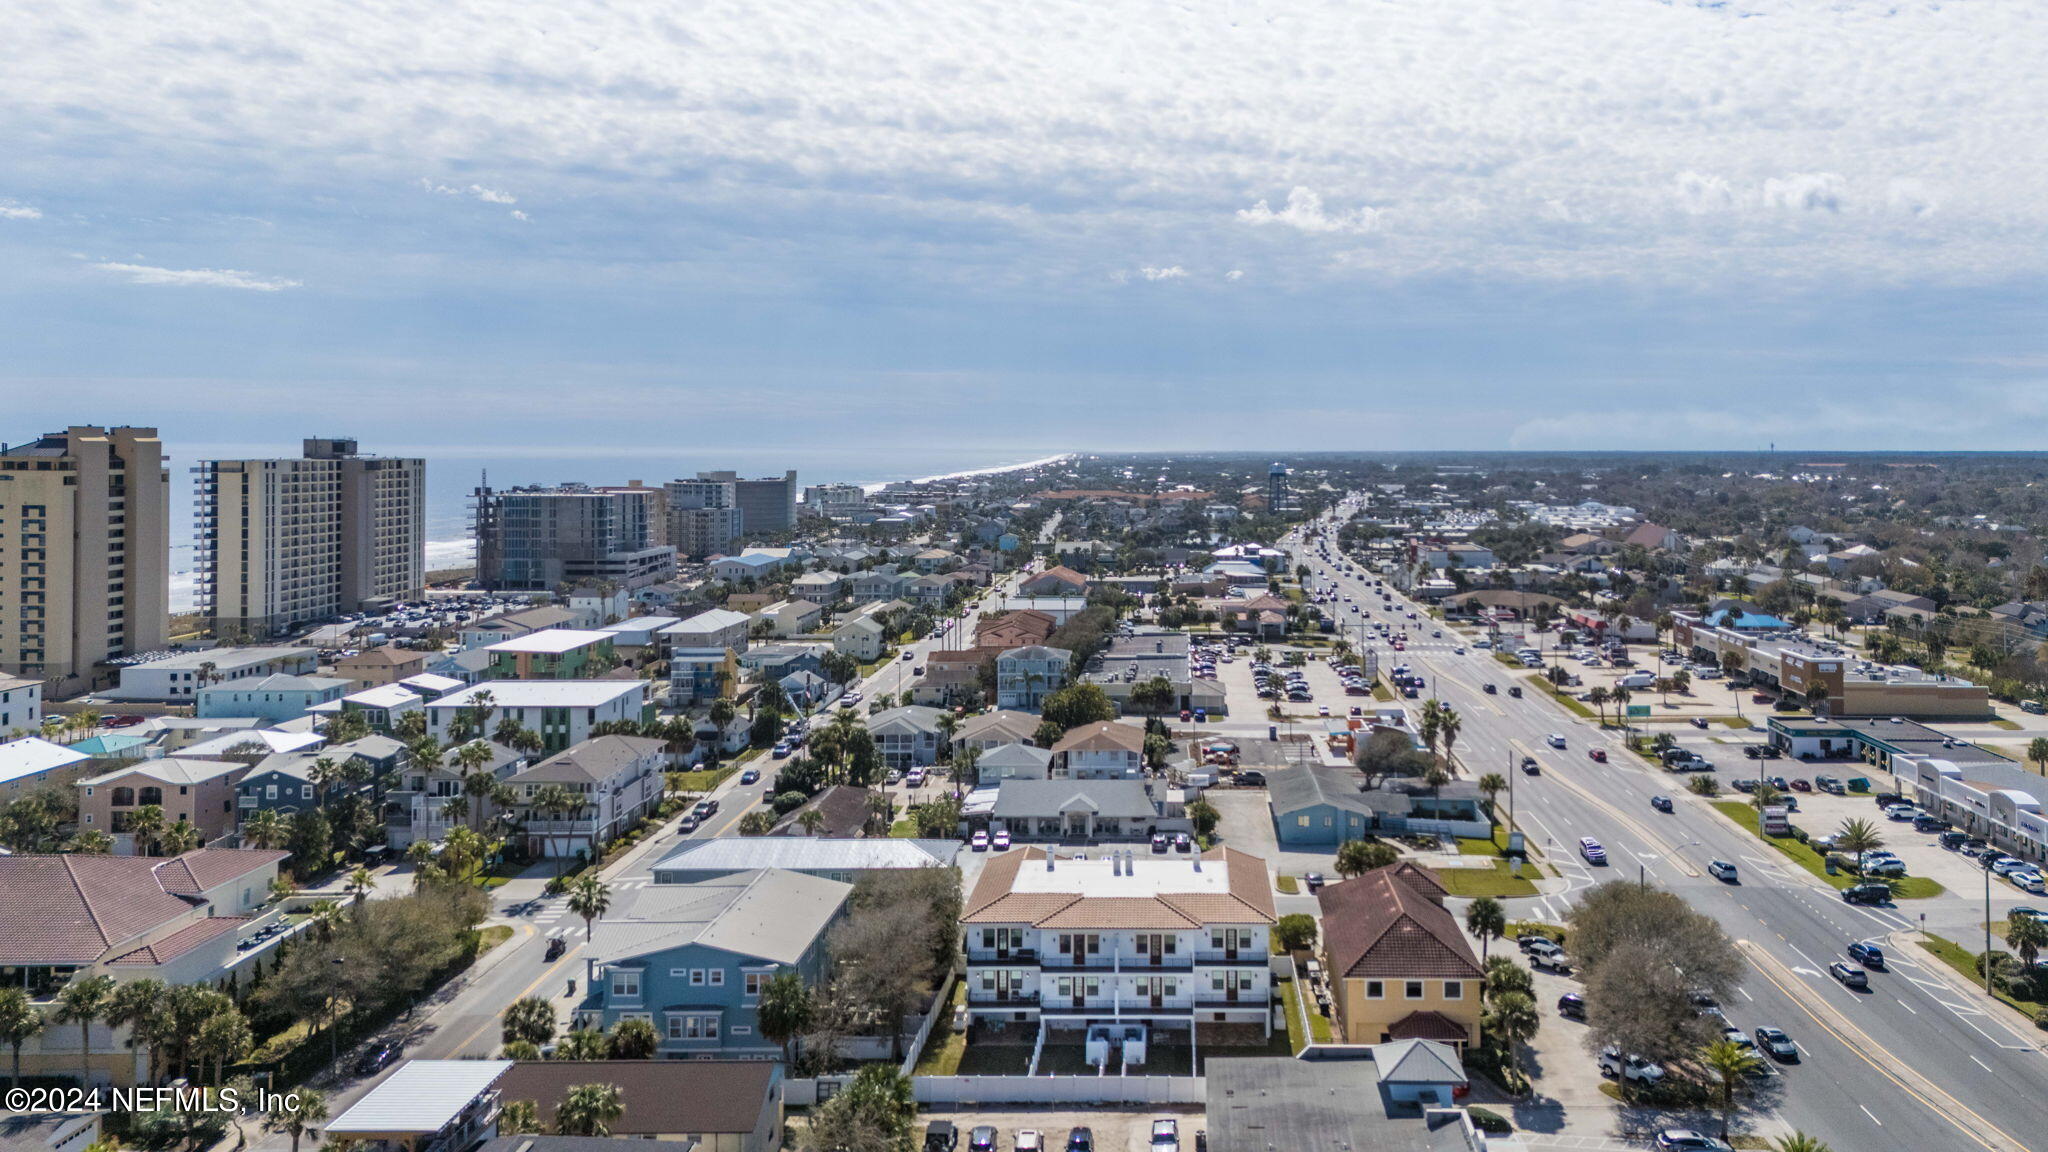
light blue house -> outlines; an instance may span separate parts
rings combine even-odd
[[[687,884],[657,884],[630,891],[627,907],[614,909],[596,923],[586,954],[587,995],[575,1010],[576,1027],[609,1029],[626,1017],[649,1020],[659,1039],[658,1056],[667,1059],[780,1056],[780,1047],[759,1032],[758,1007],[765,983],[782,970],[795,970],[807,984],[816,985],[827,973],[826,936],[843,913],[852,885],[792,871],[760,869]]]
[[[278,673],[255,680],[237,680],[199,688],[196,692],[196,715],[201,718],[255,718],[279,724],[305,716],[317,705],[339,700],[349,689],[351,681],[339,678]]]
[[[1287,848],[1327,848],[1370,836],[1426,835],[1483,838],[1491,835],[1492,823],[1482,795],[1470,781],[1454,781],[1434,790],[1409,781],[1391,781],[1376,789],[1363,789],[1364,777],[1348,769],[1304,765],[1274,774],[1269,790],[1269,801],[1277,841]]]

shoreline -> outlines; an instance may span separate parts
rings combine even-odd
[[[863,483],[859,485],[870,496],[881,491],[893,483],[927,484],[948,480],[997,475],[1051,465],[1075,458],[1079,454],[1074,452],[1064,452],[1029,461],[978,469],[950,472],[903,481],[887,481]]]

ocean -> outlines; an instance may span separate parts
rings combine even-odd
[[[467,502],[473,490],[486,479],[494,488],[556,483],[623,484],[635,479],[654,485],[701,470],[735,470],[743,476],[770,476],[796,468],[799,486],[823,483],[853,483],[875,488],[889,482],[1011,470],[1057,459],[1059,451],[1044,448],[997,452],[980,449],[947,450],[935,445],[891,452],[880,464],[873,448],[733,451],[713,460],[690,460],[641,448],[611,453],[568,453],[544,456],[494,456],[473,446],[452,447],[445,452],[414,451],[428,460],[425,566],[428,571],[470,564],[474,555]],[[192,612],[197,608],[191,502],[177,508],[174,495],[170,591],[171,612]]]

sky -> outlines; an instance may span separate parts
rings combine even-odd
[[[302,435],[355,434],[369,447],[457,461],[521,459],[719,466],[721,453],[854,459],[840,479],[1083,450],[1530,448],[2037,448],[2048,401],[2048,6],[2036,0],[1669,2],[1627,0],[807,3],[780,0],[447,1],[47,0],[12,12],[0,65],[0,440],[76,423],[157,424],[177,457],[288,452]]]

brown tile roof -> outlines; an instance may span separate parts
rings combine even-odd
[[[1414,978],[1475,978],[1482,974],[1480,965],[1452,914],[1418,890],[1415,880],[1397,876],[1391,866],[1322,889],[1318,894],[1327,954],[1333,973],[1341,977]]]
[[[1469,1030],[1456,1020],[1436,1011],[1416,1011],[1393,1023],[1387,1031],[1392,1041],[1416,1039],[1453,1043],[1469,1043],[1472,1038]]]
[[[428,654],[423,651],[399,649],[391,646],[385,646],[336,660],[336,667],[400,666],[423,662]]]
[[[198,893],[285,857],[285,852],[201,850],[170,859],[125,856],[53,855],[19,855],[0,857],[0,891],[7,892],[6,915],[0,915],[0,965],[92,964],[109,951],[192,912],[199,904]]]
[[[141,948],[113,958],[108,963],[116,965],[136,965],[145,966],[165,963],[190,951],[206,941],[235,932],[253,918],[247,917],[211,917],[195,923]]]
[[[555,1112],[573,1085],[593,1083],[616,1085],[621,1091],[622,1114],[609,1126],[613,1137],[687,1133],[697,1135],[752,1133],[767,1103],[779,1064],[773,1061],[623,1060],[615,1061],[520,1061],[507,1070],[495,1085],[503,1100],[532,1100],[542,1126],[552,1126]]]
[[[1086,576],[1064,565],[1057,565],[1022,581],[1024,587],[1051,580],[1079,587],[1087,587],[1088,581]]]
[[[1086,751],[1113,751],[1142,752],[1144,743],[1144,730],[1134,725],[1113,721],[1101,721],[1071,730],[1053,747],[1055,752]]]
[[[1013,647],[1025,644],[1044,643],[1058,627],[1053,615],[1033,609],[1023,609],[1009,612],[997,617],[985,617],[976,625],[975,636],[977,646],[990,647]]]
[[[1277,920],[1277,915],[1271,883],[1266,871],[1264,860],[1239,850],[1225,847],[1212,849],[1203,854],[1205,859],[1223,859],[1228,867],[1229,887],[1232,895],[1270,921]]]

